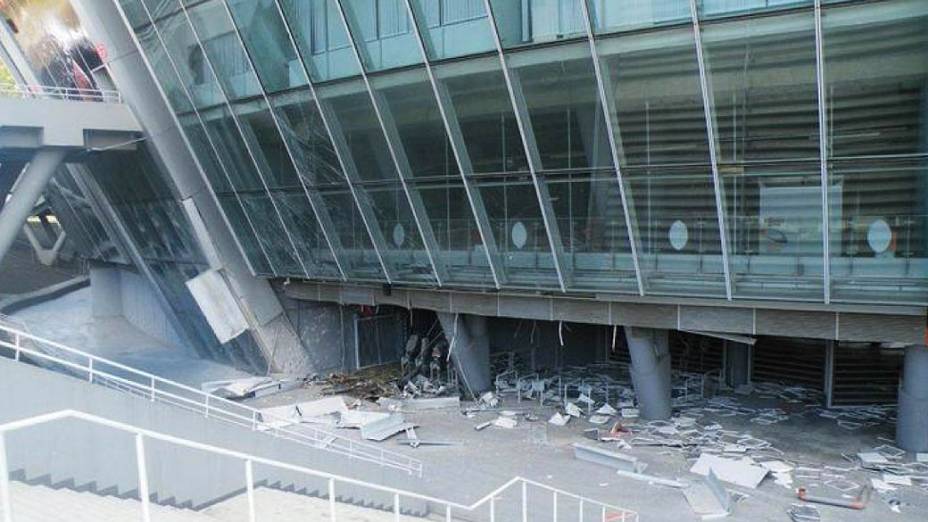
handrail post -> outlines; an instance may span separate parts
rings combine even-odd
[[[94,362],[93,358],[88,358],[88,381],[89,383],[93,383],[94,370]]]
[[[606,522],[606,507],[604,506],[602,506],[601,511],[601,522]],[[623,517],[624,519],[624,514]]]
[[[579,513],[578,522],[583,522],[584,516],[584,500],[582,497],[579,501]]]
[[[452,522],[452,509],[450,504],[446,505],[446,511],[445,516],[446,522]]]
[[[256,510],[254,492],[253,464],[251,460],[246,460],[245,463],[246,490],[247,494],[248,508],[248,518],[249,522],[256,522]]]
[[[142,511],[142,522],[151,522],[150,505],[150,497],[144,443],[142,433],[137,433],[135,439],[136,454],[139,489],[139,494]]]
[[[9,472],[7,460],[7,455],[5,441],[5,433],[0,432],[0,504],[2,504],[2,510],[3,522],[13,522],[12,513],[11,496],[9,486]]]
[[[204,411],[204,417],[207,418],[209,417],[209,407],[210,395],[206,395],[204,403],[205,406]]]
[[[400,522],[400,497],[398,493],[394,493],[394,516],[395,522]]]
[[[330,522],[336,522],[336,511],[335,488],[335,482],[334,478],[329,478],[328,483],[329,506],[330,510]]]
[[[155,386],[156,386],[154,377],[150,377],[150,399],[153,403],[155,400],[156,393],[155,390]]]
[[[257,410],[252,410],[252,430],[255,431],[257,430]]]
[[[557,490],[552,490],[552,511],[553,515],[552,518],[552,522],[557,522],[558,516],[558,503]]]
[[[14,335],[14,348],[15,346],[14,353],[15,351],[14,357],[15,361],[19,362],[20,360],[21,336],[17,331]]]
[[[521,491],[522,495],[522,522],[528,522],[527,484],[523,479]]]

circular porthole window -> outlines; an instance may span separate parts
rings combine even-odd
[[[886,252],[892,243],[892,231],[888,223],[882,219],[877,219],[870,224],[868,228],[867,237],[868,244],[873,251],[878,254]]]
[[[688,229],[685,223],[680,220],[676,220],[671,226],[668,233],[668,238],[671,245],[675,250],[680,251],[684,249],[688,242]]]
[[[511,240],[513,244],[516,248],[521,249],[526,245],[528,237],[526,228],[524,224],[520,221],[515,223],[512,227],[511,232]]]
[[[402,224],[398,223],[393,227],[392,238],[394,243],[396,247],[401,247],[405,241],[405,230]]]

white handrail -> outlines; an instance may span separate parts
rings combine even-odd
[[[0,337],[0,346],[13,350],[14,354],[13,360],[20,361],[22,353],[75,371],[90,382],[197,413],[256,431],[260,431],[291,442],[401,471],[421,477],[423,472],[423,466],[420,460],[372,445],[358,442],[311,426],[301,425],[301,432],[285,428],[280,424],[293,422],[284,418],[264,413],[259,410],[135,368],[72,348],[57,342],[45,339],[23,330],[5,325],[0,319],[0,333],[4,332],[13,338],[12,343]],[[76,362],[23,345],[27,341],[44,345],[55,351],[74,355],[80,358],[82,362]],[[105,370],[117,369],[128,375],[116,375]],[[176,393],[171,393],[163,388],[172,388]],[[131,376],[141,382],[126,377]],[[182,391],[186,396],[178,395]]]
[[[472,512],[486,504],[490,506],[491,522],[495,522],[494,503],[502,492],[517,484],[521,484],[522,520],[527,520],[527,486],[537,487],[551,493],[556,508],[558,497],[567,497],[580,501],[582,522],[582,506],[589,505],[600,509],[602,522],[637,522],[639,518],[636,512],[575,494],[518,476],[510,480],[473,503],[469,505],[325,472],[194,441],[138,427],[75,410],[61,410],[0,425],[0,500],[4,500],[3,507],[5,520],[12,522],[12,517],[5,446],[6,433],[66,419],[77,419],[135,435],[137,465],[140,481],[147,483],[145,453],[143,449],[144,439],[152,439],[221,456],[242,460],[244,464],[246,481],[252,476],[251,469],[256,464],[328,480],[331,520],[335,522],[335,483],[343,483],[391,494],[394,499],[394,511],[400,513],[399,498],[413,499],[445,507],[446,520],[450,521],[452,510]],[[142,494],[140,498],[144,522],[151,522],[148,516],[150,499]],[[252,481],[247,483],[249,511],[254,510],[254,496],[248,492],[253,485]]]
[[[24,85],[4,83],[0,85],[0,97],[49,99],[79,101],[86,101],[108,103],[123,103],[122,94],[115,90],[97,89],[73,88],[38,85]]]

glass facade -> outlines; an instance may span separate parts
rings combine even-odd
[[[919,0],[523,0],[120,0],[120,5],[257,275],[449,287],[841,302],[928,304],[928,4]]]

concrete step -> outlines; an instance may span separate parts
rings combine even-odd
[[[137,522],[141,516],[141,503],[137,500],[108,496],[62,488],[58,489],[40,485],[31,485],[13,480],[10,484],[11,502],[15,522],[54,522],[65,520],[72,522]],[[152,520],[160,522],[216,522],[216,518],[194,511],[151,504]]]
[[[255,488],[256,515],[259,520],[272,520],[276,522],[302,522],[310,520],[328,520],[330,513],[329,500],[263,487]],[[405,515],[396,518],[390,505],[371,507],[362,507],[337,501],[336,507],[337,521],[343,522],[423,522],[423,518]],[[242,494],[206,508],[202,513],[222,522],[248,522],[248,504],[247,495]]]

